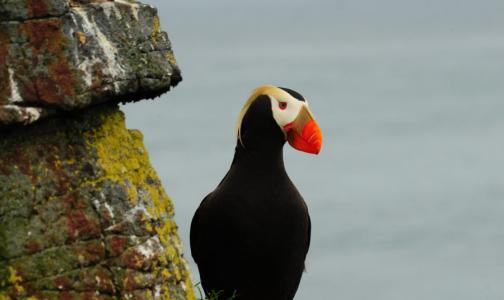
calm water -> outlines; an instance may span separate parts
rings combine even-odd
[[[504,300],[504,1],[398,1],[248,1],[147,1],[159,8],[163,28],[169,32],[185,79],[178,87],[160,99],[125,106],[128,126],[142,130],[153,163],[176,206],[176,217],[196,282],[200,280],[189,250],[189,231],[191,218],[202,198],[215,187],[228,169],[234,150],[234,126],[237,114],[251,89],[260,84],[269,83],[293,88],[307,97],[325,135],[325,144],[320,156],[310,156],[286,147],[286,168],[309,205],[313,223],[312,242],[307,263],[308,273],[304,276],[296,299],[471,300]]]

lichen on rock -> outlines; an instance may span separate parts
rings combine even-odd
[[[123,115],[115,104],[159,96],[177,84],[181,77],[167,34],[161,31],[156,9],[133,0],[0,0],[0,300],[30,299],[194,299],[191,281],[173,218],[174,209],[149,161],[140,132],[126,129]],[[29,126],[23,126],[45,119]]]
[[[32,123],[42,118],[65,111],[70,111],[105,102],[125,102],[156,97],[173,87],[181,80],[180,71],[174,58],[171,44],[166,33],[161,31],[156,9],[151,6],[131,0],[0,0],[0,125],[23,124]]]
[[[85,114],[59,116],[39,122],[37,126],[19,127],[0,134],[0,237],[0,299],[194,299],[192,285],[173,217],[174,211],[172,202],[165,192],[156,173],[150,164],[140,131],[126,129],[123,115],[115,105],[102,105],[86,110]]]

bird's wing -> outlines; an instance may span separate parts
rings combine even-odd
[[[201,261],[202,257],[205,253],[201,253],[202,245],[206,242],[204,237],[200,235],[201,230],[205,225],[202,224],[202,214],[201,216],[202,207],[208,204],[209,199],[212,197],[214,192],[211,192],[203,199],[199,206],[194,215],[191,223],[190,234],[190,242],[191,252],[194,259],[197,264]],[[218,187],[223,183],[229,174],[229,170],[224,177],[218,185]]]
[[[307,236],[305,248],[305,255],[304,260],[305,258],[304,266],[303,268],[306,273],[306,257],[310,246],[311,238],[311,220],[309,214],[307,214]]]
[[[203,199],[195,213],[192,220],[190,230],[190,242],[191,252],[194,259],[196,263],[200,263],[199,262],[201,258],[201,253],[197,251],[202,248],[200,244],[202,242],[200,234],[202,226],[201,221],[202,221],[201,216],[201,208],[207,200],[211,197],[212,193],[210,193]]]
[[[308,220],[307,231],[308,231],[307,234],[306,248],[305,257],[305,259],[308,252],[310,246],[311,238],[311,220],[309,215],[307,215]]]

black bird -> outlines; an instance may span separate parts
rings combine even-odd
[[[302,197],[286,173],[283,158],[283,147],[286,140],[296,149],[310,153],[319,154],[322,142],[322,134],[309,109],[306,100],[298,93],[290,89],[271,86],[261,86],[255,89],[240,113],[237,125],[237,142],[234,158],[228,172],[214,191],[205,197],[193,217],[190,236],[191,250],[200,272],[201,283],[207,296],[218,295],[218,299],[263,300],[289,300],[294,298],[304,269],[304,264],[310,242],[311,226],[308,210]]]

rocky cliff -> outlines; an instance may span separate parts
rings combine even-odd
[[[132,101],[157,96],[165,92],[181,80],[180,72],[175,60],[167,34],[160,30],[160,22],[155,8],[133,1],[119,0],[0,0],[0,124],[30,123],[49,115],[82,108],[99,103],[114,101]]]
[[[0,0],[0,299],[194,299],[192,285],[173,217],[173,205],[149,161],[140,131],[126,129],[123,115],[116,103],[134,101],[159,95],[182,80],[167,35],[161,31],[155,8],[134,1]]]

